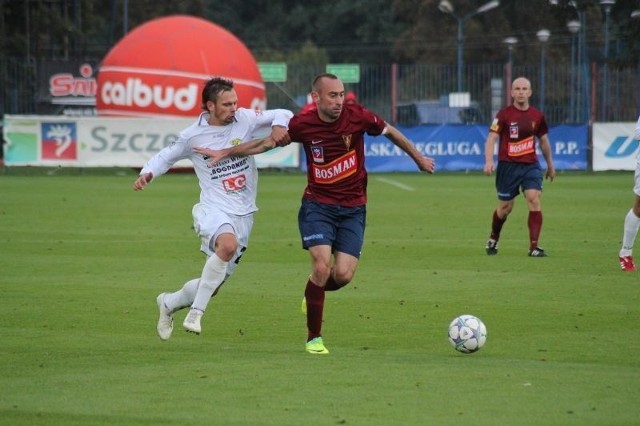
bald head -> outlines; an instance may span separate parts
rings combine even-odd
[[[516,87],[516,86],[521,87],[526,86],[530,91],[531,89],[531,84],[529,80],[527,78],[523,77],[517,77],[512,83],[512,89]]]
[[[516,108],[521,110],[525,110],[529,108],[529,100],[532,94],[531,85],[530,81],[524,77],[518,77],[513,81],[511,89],[511,95],[513,100],[513,104]]]

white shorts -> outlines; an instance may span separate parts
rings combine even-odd
[[[248,246],[249,239],[253,224],[253,214],[242,216],[238,216],[225,213],[218,210],[208,209],[204,206],[200,204],[196,204],[192,210],[194,225],[194,230],[201,240],[201,251],[209,257],[214,253],[213,246],[217,236],[223,233],[230,233],[234,234],[238,242],[237,250],[232,259],[228,262],[227,271],[227,277],[231,275]]]

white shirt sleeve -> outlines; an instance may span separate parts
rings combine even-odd
[[[640,115],[639,117],[635,127],[634,137],[636,140],[640,140]]]
[[[148,160],[142,169],[140,175],[151,172],[155,178],[165,173],[178,161],[189,158],[192,153],[191,143],[189,143],[190,135],[189,128],[180,133],[180,136],[170,145],[164,148]]]

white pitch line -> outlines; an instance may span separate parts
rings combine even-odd
[[[393,180],[384,178],[376,177],[376,180],[380,181],[407,191],[413,191],[416,189],[412,187]]]

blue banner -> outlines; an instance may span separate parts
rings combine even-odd
[[[586,170],[588,165],[588,158],[589,154],[588,143],[588,125],[559,125],[549,128],[549,136],[551,143],[553,159],[556,170]],[[546,166],[544,159],[538,152],[542,166]]]
[[[488,129],[487,125],[422,125],[414,127],[398,127],[412,142],[423,155],[435,158],[437,171],[483,170],[484,164],[484,146]],[[556,170],[586,170],[588,152],[587,148],[588,130],[586,125],[573,126],[561,125],[550,128],[549,135]],[[417,171],[416,164],[403,152],[385,137],[371,137],[365,134],[366,165],[369,172],[392,172]],[[546,167],[543,155],[538,151],[541,164]]]

